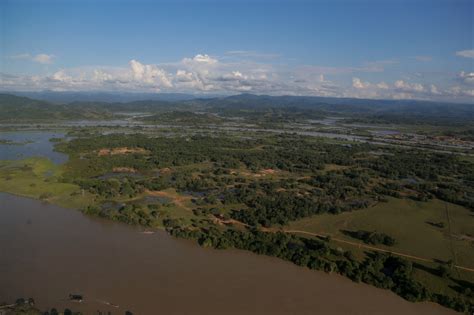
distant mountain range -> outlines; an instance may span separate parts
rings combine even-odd
[[[66,103],[82,101],[92,102],[127,102],[148,100],[171,101],[181,101],[194,99],[198,96],[192,94],[178,93],[141,93],[119,92],[68,92],[46,91],[42,91],[38,92],[7,92],[10,94],[21,96],[57,103]],[[212,95],[208,97],[215,97],[218,95]]]
[[[78,109],[68,105],[51,103],[46,101],[33,99],[9,94],[0,94],[0,122],[42,121],[61,120],[103,119],[110,118],[113,114],[99,107],[82,107]]]
[[[361,119],[366,121],[392,123],[469,124],[474,123],[474,104],[467,104],[402,100],[385,100],[292,96],[275,96],[244,94],[222,97],[199,97],[187,94],[130,94],[51,92],[32,92],[27,95],[42,95],[43,99],[36,99],[28,97],[9,94],[0,94],[0,121],[39,120],[106,119],[118,112],[154,112],[178,110],[203,111],[237,116],[244,111],[260,112],[277,109],[283,112],[310,111],[325,116],[335,115],[353,119]],[[149,96],[150,99],[138,100]]]
[[[39,100],[62,104],[74,102],[107,102],[111,103],[119,102],[124,103],[138,101],[162,101],[175,102],[195,100],[199,100],[211,103],[220,102],[224,100],[241,104],[249,104],[253,102],[257,102],[261,105],[278,106],[289,106],[296,104],[300,106],[308,105],[313,107],[315,104],[363,106],[398,105],[429,104],[451,104],[455,105],[460,103],[439,102],[415,100],[394,100],[372,99],[347,98],[309,96],[280,96],[258,95],[245,93],[236,95],[227,96],[216,94],[197,94],[175,93],[150,93],[128,92],[68,92],[50,91],[46,90],[35,92],[0,92],[1,93],[27,97]]]

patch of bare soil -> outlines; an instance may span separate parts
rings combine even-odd
[[[149,151],[142,148],[133,148],[123,147],[120,147],[116,148],[103,148],[98,151],[98,155],[100,156],[113,155],[130,154],[132,153],[147,154],[150,152]]]
[[[191,199],[193,199],[189,196],[182,196],[175,193],[167,192],[169,191],[154,191],[146,190],[145,192],[150,195],[155,196],[165,197],[170,199],[176,206],[186,209],[189,209],[189,207],[185,205],[185,202]]]
[[[115,167],[111,170],[116,173],[137,173],[137,170],[133,168],[127,167]]]

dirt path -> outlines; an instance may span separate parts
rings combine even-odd
[[[153,196],[158,196],[168,198],[176,205],[185,209],[190,210],[190,208],[183,203],[191,199],[191,197],[187,196],[182,196],[165,191],[154,191],[146,190],[145,193],[146,193]]]
[[[234,219],[224,219],[216,217],[214,217],[213,220],[216,223],[222,225],[226,225],[230,224],[239,225],[245,227],[249,227],[249,225]]]
[[[11,308],[17,305],[15,304],[8,304],[10,305],[6,305],[0,306],[0,309]]]
[[[381,252],[390,253],[399,256],[409,258],[415,260],[426,262],[435,262],[435,260],[422,257],[406,254],[394,251],[384,249],[377,247],[372,246],[363,244],[357,242],[353,242],[340,239],[331,237],[331,240],[337,242],[351,245],[359,248],[363,248]],[[302,234],[319,237],[326,237],[330,235],[327,235],[298,230],[281,230],[282,232],[296,234]],[[466,271],[474,272],[474,268],[470,268],[456,265],[454,265],[455,268]]]
[[[327,234],[315,233],[299,230],[295,230],[267,228],[262,228],[259,229],[264,232],[280,232],[292,234],[302,234],[311,236],[316,237],[323,237],[325,238],[329,236],[332,242],[333,241],[346,244],[360,248],[363,248],[375,251],[393,254],[398,256],[429,263],[436,262],[434,259],[431,259],[413,255],[403,253],[389,250],[356,242],[349,241],[333,237]],[[239,221],[232,219],[225,220],[220,218],[214,218],[214,222],[221,224],[233,224],[242,226],[249,227],[249,225]],[[474,268],[471,268],[462,266],[454,265],[456,269],[470,272],[474,272]]]
[[[447,203],[445,201],[445,209],[448,225],[448,233],[450,248],[450,250],[452,254],[453,261],[456,266],[457,263],[457,257],[453,242],[452,229],[452,227],[451,220]],[[457,274],[459,278],[460,276],[459,271],[457,268]]]

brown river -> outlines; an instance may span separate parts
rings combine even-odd
[[[340,276],[308,270],[278,259],[235,250],[215,250],[201,248],[192,242],[172,238],[162,231],[149,235],[141,233],[140,229],[108,221],[87,217],[77,211],[60,208],[33,200],[0,193],[0,301],[11,302],[20,297],[34,297],[39,308],[44,309],[54,307],[62,309],[66,307],[89,314],[97,314],[98,310],[121,315],[128,309],[135,314],[369,314],[430,314],[453,314],[450,310],[431,303],[410,303],[390,292],[362,284],[358,284]],[[69,293],[84,295],[83,303],[67,302]]]

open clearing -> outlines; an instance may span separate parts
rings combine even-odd
[[[130,154],[146,154],[150,152],[142,148],[136,148],[120,147],[118,148],[104,148],[99,150],[98,153],[99,156],[113,155]]]
[[[452,249],[456,254],[456,261],[458,265],[474,268],[474,243],[470,239],[459,237],[462,235],[467,236],[474,235],[474,216],[468,209],[452,204],[447,204],[450,216],[450,230],[445,208],[447,203],[439,200],[432,200],[428,202],[419,202],[406,199],[400,199],[390,198],[388,203],[380,203],[373,207],[367,209],[334,215],[329,214],[319,215],[292,222],[288,228],[290,230],[296,230],[330,235],[336,238],[348,241],[356,241],[350,237],[342,233],[342,230],[361,230],[383,232],[395,238],[397,243],[391,247],[380,245],[376,246],[386,249],[405,253],[405,254],[443,261],[454,260]],[[434,226],[430,223],[444,223],[442,228]]]
[[[147,190],[146,193],[152,196],[157,196],[169,198],[176,206],[189,210],[190,210],[189,206],[186,204],[190,202],[190,200],[193,198],[189,196],[184,196],[179,194],[173,189],[165,189],[167,190],[157,191],[151,191]]]
[[[470,271],[474,268],[474,242],[469,239],[459,237],[459,235],[474,235],[474,216],[469,210],[463,207],[437,200],[432,200],[428,202],[419,202],[407,199],[400,199],[390,198],[388,203],[380,203],[371,208],[334,215],[329,214],[319,215],[292,222],[285,230],[290,231],[299,231],[302,236],[306,233],[307,237],[313,237],[317,234],[322,235],[330,235],[338,246],[350,250],[358,257],[362,258],[365,252],[371,250],[365,246],[368,246],[399,253],[420,267],[414,269],[414,277],[434,290],[455,297],[458,293],[453,289],[457,284],[451,280],[433,276],[440,263],[452,260],[455,265],[467,268],[471,270],[465,270],[458,268],[454,271],[459,278],[470,282],[474,281],[474,272]],[[342,233],[341,230],[362,230],[382,232],[396,238],[396,245],[390,246],[378,245],[374,246],[365,244]],[[442,228],[434,226],[428,222],[445,224]],[[448,207],[450,224],[450,230],[446,213],[446,206]]]
[[[68,208],[80,209],[92,203],[94,197],[88,193],[81,190],[77,185],[59,182],[59,179],[63,172],[62,167],[55,164],[48,159],[44,158],[30,158],[25,160],[13,161],[0,161],[0,191],[42,200],[50,202]]]

